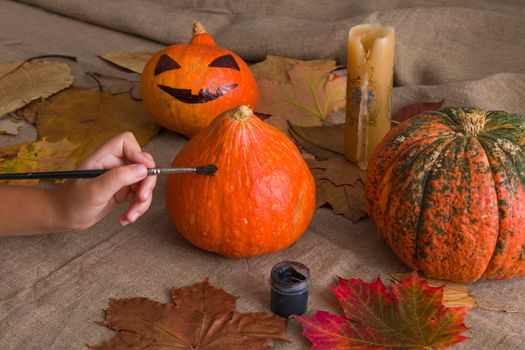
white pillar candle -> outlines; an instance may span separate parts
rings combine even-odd
[[[362,169],[366,169],[370,158],[375,148],[390,128],[391,118],[391,98],[393,78],[393,70],[395,43],[395,32],[393,27],[388,27],[372,24],[366,24],[353,27],[349,30],[347,63],[348,75],[345,135],[345,157],[355,163]]]

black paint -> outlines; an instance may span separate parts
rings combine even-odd
[[[214,93],[209,89],[201,89],[197,95],[192,94],[190,89],[180,89],[174,88],[159,84],[158,87],[165,92],[169,94],[178,100],[182,102],[190,104],[203,103],[207,102],[212,101],[226,94],[237,87],[238,84],[225,85],[217,89]]]
[[[240,69],[237,63],[234,58],[231,54],[221,56],[212,61],[208,66],[209,67],[218,67],[234,69],[240,71]]]
[[[279,316],[288,318],[291,315],[301,315],[305,313],[307,308],[308,294],[310,283],[310,276],[308,268],[304,265],[300,263],[291,261],[285,261],[275,265],[272,269],[270,278],[271,292],[271,308],[272,312]]]
[[[174,60],[170,57],[166,55],[162,55],[158,61],[156,66],[155,69],[154,74],[155,76],[166,71],[177,69],[181,68],[181,66]]]

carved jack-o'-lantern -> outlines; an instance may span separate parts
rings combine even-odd
[[[141,85],[141,92],[146,109],[151,117],[160,124],[168,129],[192,136],[207,126],[215,117],[223,112],[239,105],[247,105],[254,109],[257,98],[257,87],[255,79],[247,65],[242,59],[232,52],[216,45],[214,39],[208,34],[200,23],[195,22],[193,26],[193,36],[188,44],[173,45],[155,54],[147,63],[142,74]]]

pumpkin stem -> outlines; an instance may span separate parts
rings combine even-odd
[[[253,111],[247,106],[245,105],[241,105],[230,110],[225,113],[228,117],[234,120],[241,121],[248,121],[251,117],[253,115]]]
[[[459,118],[461,123],[461,127],[466,135],[471,136],[475,136],[484,129],[486,121],[486,112],[476,109],[465,111],[463,109],[459,115]]]
[[[205,33],[207,32],[202,23],[198,21],[194,21],[193,24],[192,34],[195,35]]]
[[[216,45],[215,41],[214,40],[210,34],[209,34],[201,23],[197,21],[193,21],[193,34],[189,44],[198,45]]]

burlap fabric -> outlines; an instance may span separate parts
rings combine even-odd
[[[47,53],[75,54],[84,67],[96,65],[100,69],[114,69],[94,56],[105,51],[149,51],[159,49],[161,44],[188,40],[191,20],[202,20],[219,42],[251,60],[263,59],[266,53],[305,58],[333,57],[343,64],[347,31],[353,25],[367,21],[395,25],[398,40],[395,72],[394,110],[407,103],[445,98],[447,105],[463,105],[525,113],[525,7],[518,1],[367,1],[200,1],[136,0],[122,1],[26,0],[26,4],[0,0],[0,60],[4,61]],[[305,262],[311,269],[313,279],[309,310],[324,309],[341,312],[328,287],[339,276],[372,279],[377,275],[407,270],[385,244],[370,221],[364,220],[356,225],[326,209],[317,210],[309,229],[297,243],[283,252],[251,259],[231,260],[201,251],[189,245],[176,231],[166,214],[163,197],[165,179],[160,177],[151,210],[136,223],[125,228],[119,226],[117,212],[86,232],[0,239],[0,349],[82,349],[85,343],[97,343],[112,336],[112,332],[93,323],[102,318],[108,297],[144,296],[167,303],[170,286],[181,286],[210,277],[211,282],[238,296],[238,306],[241,311],[269,310],[268,272],[274,263],[287,259]],[[456,349],[525,349],[525,302],[523,294],[525,278],[506,281],[481,281],[470,285],[481,304],[522,311],[514,314],[492,312],[479,309],[470,312],[467,321],[472,339]],[[168,165],[187,140],[173,133],[164,131],[146,147],[161,165]],[[287,328],[294,342],[277,344],[277,349],[303,349],[309,345],[301,336],[298,323],[292,320]],[[18,137],[0,136],[0,145],[33,138],[34,131],[28,125]],[[78,85],[93,84],[82,75],[82,69],[72,63]]]

